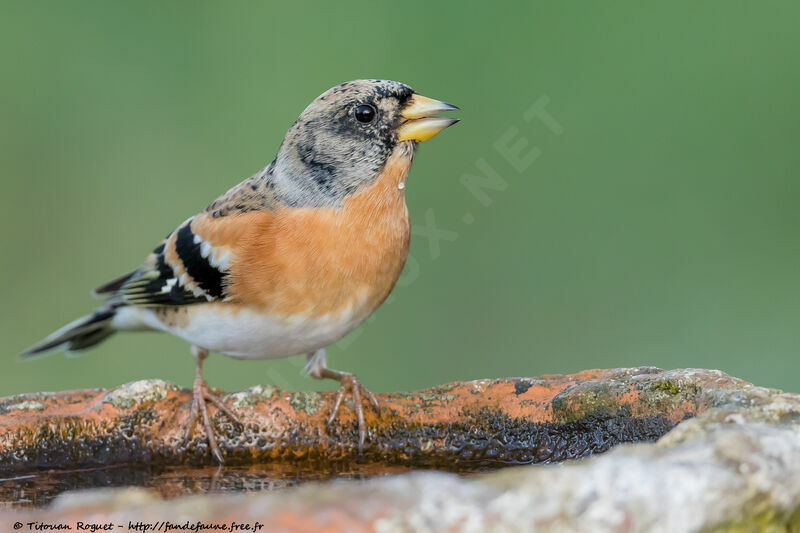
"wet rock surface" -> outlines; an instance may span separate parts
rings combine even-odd
[[[646,367],[632,369],[587,371],[576,374],[452,383],[423,391],[379,395],[382,407],[381,415],[366,411],[370,432],[366,449],[358,451],[356,421],[350,408],[343,408],[337,423],[326,429],[325,422],[336,393],[288,392],[267,385],[221,397],[237,414],[244,425],[234,424],[217,411],[212,418],[227,465],[282,462],[327,464],[354,460],[453,469],[565,461],[608,450],[621,442],[654,441],[682,420],[693,416],[717,400],[709,394],[742,387],[745,383],[719,373],[702,372],[675,374]],[[53,468],[70,469],[126,464],[215,466],[199,427],[192,442],[184,443],[184,428],[190,412],[191,393],[159,379],[130,383],[112,390],[93,390],[21,395],[0,400],[0,472],[9,473]]]
[[[214,416],[226,459],[252,481],[260,478],[252,463],[359,478],[423,467],[462,473],[518,464],[540,463],[467,476],[435,471],[414,472],[356,482],[314,483],[274,493],[243,493],[229,473],[196,491],[180,489],[170,493],[160,489],[124,489],[66,493],[47,509],[10,511],[7,516],[35,520],[76,521],[87,515],[122,524],[132,520],[203,521],[216,524],[261,521],[265,531],[442,531],[794,531],[800,528],[800,396],[754,386],[717,371],[692,369],[666,371],[646,367],[582,372],[578,374],[456,383],[421,392],[380,395],[384,408],[383,417],[368,416],[371,432],[367,449],[358,454],[354,419],[349,411],[329,434],[324,431],[324,419],[333,401],[333,393],[295,394],[264,386],[225,397],[243,419],[245,428],[231,426],[224,417]],[[0,478],[22,477],[40,469],[124,464],[134,472],[163,467],[160,476],[170,478],[169,465],[212,465],[201,437],[181,448],[181,424],[188,416],[189,394],[164,382],[135,383],[113,391],[91,391],[19,396],[0,400]],[[546,465],[615,448],[603,455],[561,465]],[[210,490],[219,492],[164,501],[160,498]]]

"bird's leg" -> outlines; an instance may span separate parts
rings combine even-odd
[[[327,422],[329,427],[336,418],[345,395],[348,391],[352,394],[353,402],[353,408],[357,416],[359,435],[359,449],[363,449],[366,437],[367,428],[364,417],[363,406],[364,399],[380,415],[380,408],[379,403],[375,395],[362,385],[354,374],[329,369],[327,365],[325,348],[307,354],[307,363],[305,369],[312,378],[319,379],[331,379],[341,382],[334,404]]]
[[[223,412],[233,421],[238,424],[242,424],[233,411],[223,404],[221,400],[211,393],[209,386],[202,378],[202,365],[208,355],[208,351],[192,345],[192,353],[196,359],[196,374],[193,386],[193,398],[189,420],[186,428],[185,441],[189,442],[199,415],[201,416],[205,433],[208,440],[211,451],[220,464],[224,462],[211,424],[207,409],[206,402],[210,402]]]

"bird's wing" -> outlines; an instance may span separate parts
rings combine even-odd
[[[227,290],[233,261],[237,248],[251,227],[254,218],[270,218],[278,203],[271,184],[274,162],[231,189],[214,201],[206,210],[184,222],[150,253],[140,268],[94,289],[94,294],[108,296],[110,301],[122,305],[155,306],[178,306],[217,300],[231,301]]]
[[[248,216],[231,216],[216,218],[206,211],[185,221],[150,253],[139,269],[95,289],[95,294],[109,295],[110,301],[117,304],[149,307],[180,306],[213,301],[231,301],[227,288],[233,261],[242,239],[247,235],[250,225]]]

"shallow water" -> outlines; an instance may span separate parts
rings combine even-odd
[[[174,498],[186,495],[213,492],[256,492],[280,490],[306,482],[339,479],[357,480],[408,472],[415,468],[374,463],[362,463],[323,468],[318,465],[311,467],[276,464],[195,468],[191,467],[173,467],[151,468],[140,465],[128,465],[94,469],[60,471],[54,470],[38,472],[0,479],[0,509],[44,506],[65,491],[89,488],[135,486],[148,488],[165,498]],[[475,469],[463,473],[472,472],[485,469]]]

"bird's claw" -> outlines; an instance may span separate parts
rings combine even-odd
[[[209,443],[209,448],[214,456],[220,464],[224,463],[209,416],[206,402],[210,402],[226,415],[230,419],[237,424],[242,425],[242,423],[232,410],[225,405],[220,399],[211,392],[207,383],[203,381],[196,381],[193,388],[193,397],[190,415],[185,434],[184,441],[188,444],[191,440],[192,434],[199,417],[202,418],[202,423],[204,431]]]
[[[343,373],[340,382],[340,387],[337,393],[334,405],[327,421],[327,426],[330,427],[334,422],[338,414],[344,398],[348,391],[352,394],[353,402],[353,409],[356,414],[358,424],[359,438],[359,451],[363,450],[366,438],[367,428],[364,416],[363,404],[364,400],[373,408],[376,413],[380,415],[380,405],[375,395],[360,383],[357,377],[353,374],[347,373]]]

